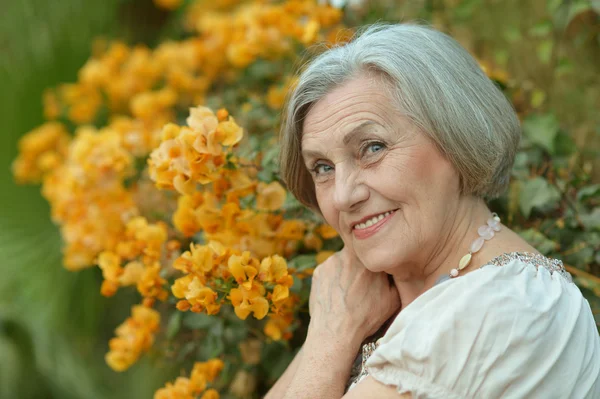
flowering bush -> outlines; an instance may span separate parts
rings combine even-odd
[[[19,183],[42,183],[42,195],[50,202],[53,221],[61,227],[65,268],[74,271],[96,266],[102,271],[101,295],[112,296],[121,288],[134,287],[141,299],[107,345],[106,363],[116,371],[125,371],[148,351],[190,370],[189,377],[181,377],[157,391],[154,398],[216,398],[226,390],[240,397],[265,392],[292,357],[289,350],[299,345],[291,339],[304,333],[311,274],[315,266],[342,247],[336,232],[289,196],[277,178],[277,128],[285,94],[295,83],[292,67],[308,47],[320,43],[326,47],[348,40],[352,31],[345,27],[343,10],[309,0],[271,2],[220,0],[188,4],[181,18],[184,40],[163,42],[155,48],[98,41],[93,55],[80,70],[77,82],[50,89],[43,96],[46,123],[24,136],[19,144],[19,155],[13,164],[13,174]],[[508,195],[496,204],[543,253],[571,258],[581,284],[600,294],[600,283],[584,268],[600,262],[598,186],[589,185],[589,173],[567,162],[575,152],[551,116],[531,115],[530,106],[517,107],[524,120],[526,138],[514,170],[515,180]],[[485,64],[486,72],[514,98],[525,96],[503,71]],[[172,11],[183,6],[183,1],[155,0],[156,5]],[[354,8],[345,19],[368,18]],[[570,257],[580,252],[582,243],[588,250],[586,258]],[[568,207],[572,196],[579,201],[576,207]],[[269,368],[261,361],[269,356]]]

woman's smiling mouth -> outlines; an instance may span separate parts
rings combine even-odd
[[[373,216],[366,220],[360,222],[353,225],[352,231],[355,237],[359,239],[364,239],[369,237],[376,233],[389,219],[393,216],[397,209],[395,210],[389,211]]]

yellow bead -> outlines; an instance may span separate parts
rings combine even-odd
[[[463,269],[470,263],[472,257],[473,256],[469,253],[464,256],[460,259],[458,270],[462,270]]]

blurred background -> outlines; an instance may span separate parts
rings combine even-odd
[[[22,135],[44,122],[42,94],[46,88],[77,80],[78,72],[92,53],[95,38],[119,39],[129,44],[143,43],[152,47],[165,40],[184,37],[180,27],[181,14],[190,1],[172,12],[150,0],[63,0],[56,2],[37,0],[4,1],[0,8],[1,155],[0,179],[0,398],[147,398],[177,371],[174,366],[146,357],[124,373],[114,373],[103,360],[115,326],[128,316],[130,305],[136,302],[133,293],[121,292],[109,299],[98,294],[102,278],[97,267],[73,273],[62,267],[61,240],[57,227],[51,222],[49,204],[41,197],[39,186],[15,185],[10,166],[17,155],[17,142]],[[529,141],[548,147],[551,157],[518,158],[515,174],[524,178],[543,176],[544,181],[529,185],[527,179],[511,200],[510,194],[499,207],[508,211],[517,206],[513,222],[523,227],[522,234],[546,253],[563,255],[598,316],[600,287],[600,221],[600,2],[579,0],[384,0],[376,1],[335,1],[334,6],[354,8],[345,21],[349,28],[374,21],[426,21],[455,37],[479,59],[489,75],[507,91],[524,121]],[[555,175],[562,177],[566,184],[554,189]],[[552,226],[543,224],[544,215],[551,215]],[[578,222],[569,229],[570,217]]]

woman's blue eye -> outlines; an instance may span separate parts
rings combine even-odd
[[[332,168],[332,167],[326,164],[317,164],[313,169],[316,174],[320,174],[329,172]]]
[[[376,153],[384,149],[384,145],[380,143],[372,143],[367,146],[367,151],[371,153]]]

